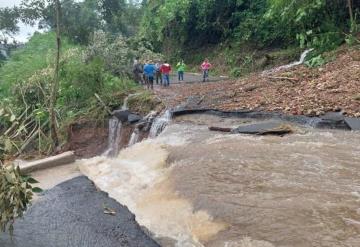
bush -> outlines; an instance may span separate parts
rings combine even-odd
[[[85,63],[95,59],[100,59],[103,61],[105,70],[115,75],[123,77],[129,77],[132,73],[132,67],[134,58],[138,56],[141,57],[141,60],[146,61],[150,59],[156,60],[157,59],[161,59],[161,55],[153,52],[143,43],[138,40],[130,39],[125,38],[121,36],[113,37],[109,34],[102,31],[97,31],[99,32],[95,32],[88,47],[85,50],[83,55]]]
[[[38,183],[36,180],[29,176],[23,176],[20,171],[19,167],[15,167],[13,166],[8,168],[0,165],[0,210],[1,214],[0,221],[0,228],[4,233],[7,229],[11,235],[13,232],[13,225],[16,218],[22,217],[24,212],[28,207],[33,197],[33,192],[41,192],[41,189],[37,187],[32,187],[32,184]]]
[[[240,77],[242,73],[241,74],[241,69],[239,68],[234,68],[230,71],[230,75],[234,77]]]
[[[307,66],[312,68],[314,67],[318,67],[325,64],[326,62],[326,60],[321,56],[323,55],[318,55],[314,57],[313,57],[305,62],[305,66],[306,64]]]

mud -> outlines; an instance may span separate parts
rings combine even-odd
[[[63,151],[72,150],[78,158],[88,158],[96,156],[101,154],[107,147],[108,129],[107,123],[99,123],[94,121],[94,122],[75,123],[69,126],[67,135],[68,141],[66,145],[64,146]]]
[[[74,151],[77,158],[89,158],[94,157],[100,155],[107,149],[108,141],[108,124],[106,123],[87,122],[85,123],[76,123],[71,125],[68,130],[68,143],[64,146],[63,151],[71,150]],[[129,124],[124,124],[122,128],[121,135],[121,140],[119,144],[120,149],[127,147],[132,133],[135,127]],[[140,139],[141,140],[147,136],[142,134]]]
[[[13,241],[7,234],[0,234],[0,246],[13,247],[27,247],[31,246],[38,247],[81,247],[119,247],[123,246],[130,247],[155,247],[160,246],[148,236],[144,232],[135,220],[135,216],[125,207],[121,205],[114,200],[109,198],[106,193],[98,191],[94,185],[86,178],[81,176],[63,183],[44,193],[43,197],[39,198],[33,206],[28,210],[23,219],[19,219],[15,224],[15,229]],[[109,208],[115,211],[116,215],[112,216],[104,214],[104,205]]]

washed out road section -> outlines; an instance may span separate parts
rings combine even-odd
[[[119,247],[123,246],[130,247],[155,247],[159,245],[144,233],[140,226],[136,223],[134,215],[125,207],[108,197],[106,193],[98,191],[91,181],[89,181],[86,177],[80,176],[65,182],[45,192],[44,196],[37,200],[25,215],[23,219],[19,219],[15,224],[14,239],[12,241],[7,233],[0,235],[0,246],[13,247],[27,247],[31,246],[38,247],[80,247]],[[104,206],[115,212],[115,216],[104,214]]]

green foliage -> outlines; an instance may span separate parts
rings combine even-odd
[[[326,63],[326,61],[321,55],[317,55],[319,56],[316,56],[310,59],[305,62],[306,65],[313,68],[314,67],[318,67]]]
[[[12,53],[10,60],[5,63],[0,69],[0,97],[6,95],[10,95],[10,89],[16,84],[22,85],[24,83],[37,71],[44,69],[53,64],[53,59],[55,51],[55,34],[51,32],[43,34],[36,33],[26,45],[22,48]],[[70,44],[66,38],[63,40],[62,49],[66,51],[74,46]]]
[[[33,187],[33,184],[38,183],[36,180],[29,176],[23,176],[20,171],[19,167],[13,167],[15,166],[8,167],[0,166],[0,210],[1,214],[0,221],[0,228],[2,232],[8,231],[12,236],[14,228],[13,224],[16,218],[21,217],[26,210],[30,204],[33,197],[33,192],[38,193],[43,191],[37,187]]]
[[[240,68],[236,67],[237,68],[233,68],[230,72],[230,75],[233,77],[240,77],[242,73]]]
[[[67,36],[73,42],[84,45],[88,44],[90,38],[93,32],[97,30],[103,30],[116,35],[122,35],[128,37],[136,34],[140,20],[141,20],[142,8],[137,4],[132,1],[116,0],[86,0],[82,1],[70,0],[61,0],[61,16],[60,18],[62,34]],[[48,0],[23,0],[20,10],[21,15],[21,19],[27,23],[33,24],[39,21],[39,26],[42,28],[50,27],[53,31],[56,27],[55,8],[53,2]]]
[[[113,37],[107,33],[100,31],[95,32],[89,45],[84,52],[84,57],[85,61],[89,61],[95,58],[99,58],[103,61],[105,69],[115,75],[122,76],[122,77],[127,76],[131,74],[133,61],[135,57],[139,56],[142,60],[155,59],[160,59],[162,56],[159,54],[153,52],[146,46],[150,46],[149,45],[139,40],[133,39],[129,39],[122,36]]]
[[[344,33],[352,29],[349,20],[348,7],[345,1],[331,0],[302,0],[298,1],[288,0],[245,0],[231,1],[209,0],[197,0],[193,1],[185,0],[180,1],[170,0],[165,1],[159,0],[154,0],[147,3],[141,27],[141,36],[151,41],[155,48],[163,51],[167,54],[175,54],[184,51],[190,47],[194,49],[224,42],[235,43],[239,45],[252,44],[255,48],[278,47],[286,47],[298,44],[301,48],[311,47],[324,51],[333,49],[343,42],[345,38]],[[360,7],[359,3],[353,3],[353,12],[358,12]]]
[[[17,25],[18,23],[19,14],[19,10],[16,8],[0,8],[0,41],[5,41],[9,35],[15,34],[19,29]]]
[[[85,48],[73,44],[65,38],[60,63],[61,67],[59,75],[60,82],[59,89],[59,96],[55,106],[58,124],[61,129],[66,129],[65,124],[76,118],[84,117],[98,119],[104,119],[107,113],[94,96],[96,92],[111,109],[120,106],[127,94],[141,90],[130,78],[133,60],[135,56],[141,54],[143,59],[155,58],[161,56],[146,48],[144,43],[138,40],[125,38],[121,36],[115,37],[103,32],[99,32],[94,34],[91,44]],[[0,70],[1,82],[0,87],[2,99],[0,107],[3,111],[0,115],[0,131],[1,135],[0,146],[3,154],[11,155],[21,152],[28,146],[38,149],[40,154],[47,154],[49,150],[49,120],[50,88],[54,74],[54,66],[53,59],[55,38],[53,32],[43,34],[37,34],[21,49],[15,52]]]

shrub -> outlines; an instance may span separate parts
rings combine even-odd
[[[37,187],[32,187],[32,184],[38,183],[36,180],[29,176],[25,176],[21,174],[19,167],[12,166],[8,168],[0,165],[0,210],[1,214],[0,221],[0,228],[4,233],[7,229],[11,235],[13,232],[14,227],[13,225],[16,218],[22,217],[24,212],[30,204],[33,197],[33,192],[41,192],[41,189]]]

